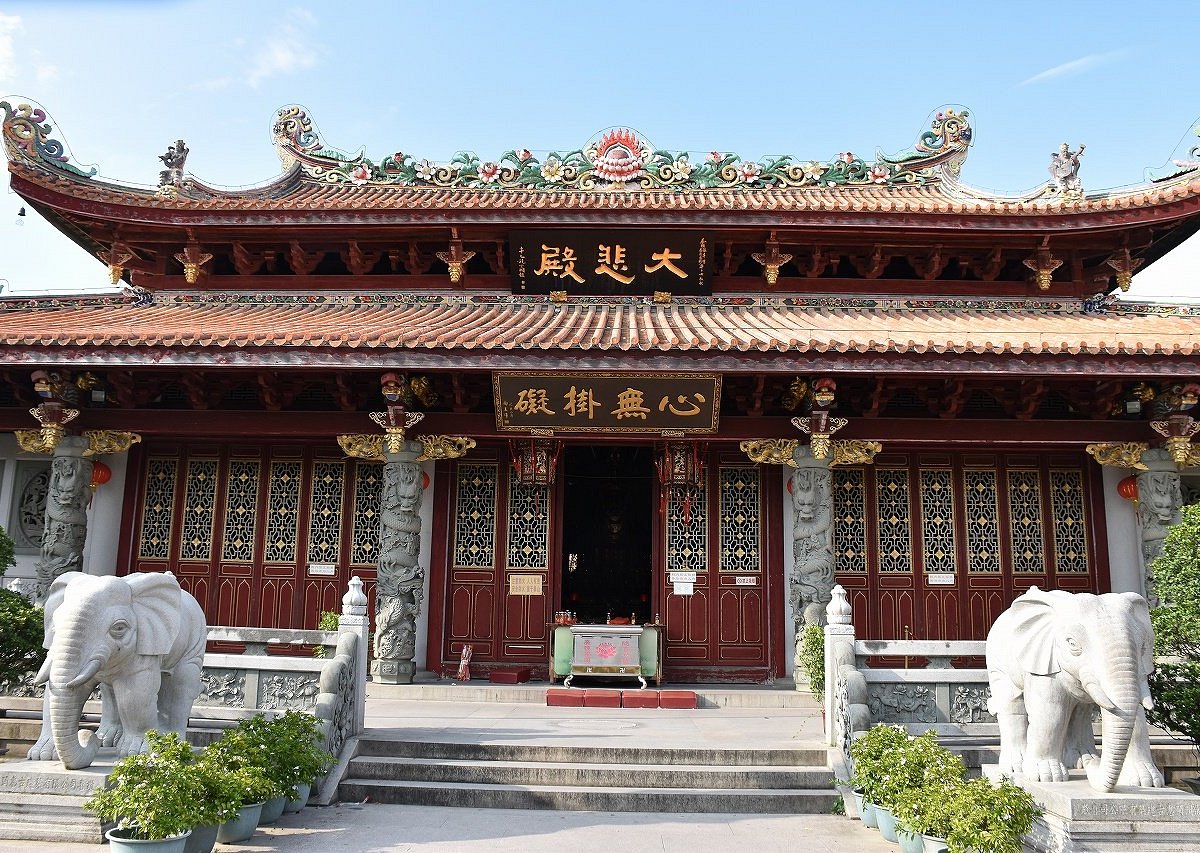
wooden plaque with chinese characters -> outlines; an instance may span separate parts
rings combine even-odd
[[[721,375],[709,373],[679,373],[600,372],[592,373],[549,372],[498,372],[493,374],[497,429],[505,431],[526,431],[532,429],[547,429],[559,432],[623,432],[660,433],[664,431],[711,434],[717,432],[720,403]]]
[[[692,231],[651,230],[559,230],[549,231],[514,231],[510,233],[510,264],[514,294],[546,294],[557,291],[583,295],[648,295],[661,291],[682,295],[710,295],[712,290],[708,267],[712,241],[706,234]]]

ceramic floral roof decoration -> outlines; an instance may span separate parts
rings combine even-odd
[[[938,181],[944,174],[957,175],[973,137],[967,111],[947,108],[936,113],[929,130],[922,134],[911,151],[892,157],[880,154],[871,162],[847,151],[830,161],[801,161],[787,155],[767,157],[758,161],[744,160],[736,154],[713,151],[695,163],[689,153],[656,149],[629,128],[613,128],[585,147],[563,153],[555,151],[539,158],[526,148],[511,149],[494,160],[482,160],[473,153],[461,152],[446,163],[437,163],[398,151],[377,163],[360,154],[349,155],[325,146],[304,108],[290,105],[278,111],[273,131],[277,150],[286,170],[297,163],[307,177],[329,184],[375,185],[510,190],[598,190],[629,189],[677,191],[740,188],[748,189],[872,185],[921,185]]]

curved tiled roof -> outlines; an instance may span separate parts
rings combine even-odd
[[[1083,354],[1200,356],[1200,311],[1191,308],[1163,314],[1141,308],[1110,307],[1103,313],[1084,313],[1077,302],[843,299],[839,298],[709,298],[657,304],[633,298],[591,299],[557,304],[530,297],[442,295],[412,296],[283,297],[207,294],[200,296],[162,296],[144,308],[119,299],[91,299],[45,307],[50,300],[10,300],[0,304],[0,344],[10,347],[78,346],[161,350],[177,348],[212,350],[275,348],[333,350],[405,350],[447,354],[457,351],[509,351],[575,353],[914,353]]]

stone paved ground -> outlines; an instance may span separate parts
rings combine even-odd
[[[238,845],[217,845],[215,853],[407,853],[411,851],[489,851],[493,853],[524,853],[533,851],[627,853],[700,853],[713,850],[734,853],[895,853],[897,848],[855,820],[834,816],[805,816],[702,814],[669,814],[463,809],[417,806],[376,805],[368,803],[304,809],[301,813],[284,816],[277,825],[259,829],[251,840]],[[97,853],[107,848],[86,844],[0,841],[1,853]]]

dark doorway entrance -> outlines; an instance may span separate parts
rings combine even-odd
[[[652,533],[655,472],[652,449],[646,446],[608,446],[568,447],[564,453],[565,494],[564,498],[561,609],[575,611],[580,622],[603,623],[610,617],[644,622],[651,619],[653,555]]]

